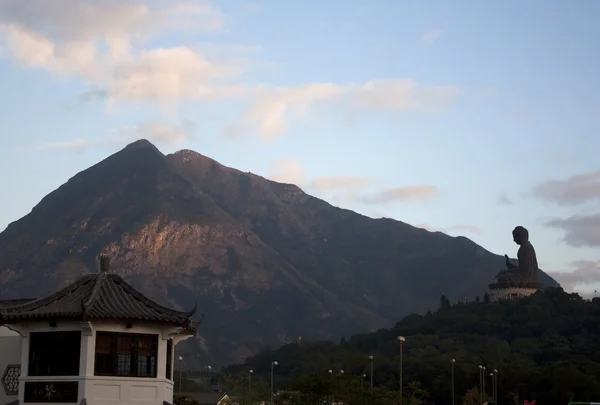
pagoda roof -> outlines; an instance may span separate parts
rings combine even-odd
[[[185,312],[172,309],[161,305],[146,297],[118,275],[102,270],[98,273],[90,274],[83,277],[59,291],[45,298],[33,300],[24,300],[9,306],[5,305],[0,306],[0,324],[12,323],[36,320],[57,320],[61,319],[84,320],[106,320],[139,321],[162,323],[182,326],[189,329],[194,330],[197,323],[190,320],[197,310],[197,305],[190,311]]]

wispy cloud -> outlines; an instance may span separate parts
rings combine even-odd
[[[431,43],[441,36],[442,32],[442,30],[437,28],[429,31],[421,37],[421,41],[425,43]]]
[[[234,117],[222,133],[230,135],[251,134],[269,141],[285,133],[291,125],[326,108],[342,109],[352,113],[390,111],[398,115],[413,111],[440,112],[457,97],[459,89],[451,85],[429,85],[406,78],[393,78],[356,83],[307,83],[284,88],[249,82],[244,78],[253,65],[252,55],[261,48],[252,44],[204,43],[182,43],[161,47],[152,46],[168,36],[186,33],[219,35],[228,29],[227,16],[217,6],[206,1],[194,0],[165,2],[125,0],[121,2],[110,1],[60,0],[47,1],[27,0],[5,0],[0,2],[0,45],[6,50],[2,56],[11,58],[22,66],[44,70],[62,77],[78,78],[87,85],[89,90],[80,96],[83,101],[104,101],[113,112],[122,104],[157,105],[169,112],[186,102],[201,100],[215,102],[234,99],[247,106],[239,117]],[[251,1],[239,4],[252,14],[260,11],[261,6]]]
[[[513,205],[514,202],[510,199],[506,193],[502,193],[498,198],[498,203],[501,205]]]
[[[567,244],[576,247],[600,247],[600,213],[589,215],[577,215],[566,218],[557,218],[551,219],[545,222],[545,226],[562,230],[564,233],[563,241]]]
[[[196,126],[194,122],[187,120],[179,125],[170,125],[160,122],[150,122],[140,125],[121,128],[115,131],[112,135],[105,138],[95,139],[86,139],[82,138],[73,140],[49,142],[46,142],[36,146],[37,150],[71,150],[80,152],[91,147],[102,147],[127,144],[138,139],[146,139],[158,145],[177,144],[185,143],[190,137]]]
[[[578,287],[600,283],[600,261],[586,260],[578,260],[571,263],[569,270],[557,272],[550,272],[549,274],[558,281],[561,285],[567,289],[572,290]]]
[[[566,179],[558,180],[550,180],[537,185],[533,188],[532,193],[533,197],[545,201],[554,203],[565,206],[570,206],[577,205],[596,200],[600,200],[600,170],[572,176]]]
[[[328,196],[335,200],[351,201],[366,205],[388,205],[397,203],[429,200],[439,196],[440,191],[436,186],[428,185],[413,185],[394,187],[378,179],[358,176],[331,176],[311,178],[306,169],[301,165],[297,159],[285,158],[274,161],[269,179],[280,182],[295,184],[312,193]]]
[[[439,195],[440,191],[436,186],[428,185],[409,185],[411,186],[397,187],[384,189],[371,195],[365,195],[362,199],[363,202],[369,204],[380,204],[382,205],[394,203],[400,201],[428,200]]]
[[[438,112],[450,104],[458,96],[459,90],[456,86],[426,86],[409,79],[390,79],[357,84],[340,85],[332,83],[317,83],[288,88],[273,88],[264,87],[257,90],[248,110],[239,120],[228,127],[225,132],[228,136],[237,136],[241,133],[248,133],[250,128],[256,128],[255,132],[264,140],[271,140],[286,133],[291,123],[334,106],[350,112],[355,116],[368,111],[387,111],[401,114],[413,111]]]
[[[467,225],[463,224],[455,225],[448,227],[436,227],[423,223],[418,224],[414,224],[413,226],[427,230],[431,232],[454,233],[458,231],[459,232],[465,231],[473,234],[480,235],[483,233],[482,228],[472,225]]]

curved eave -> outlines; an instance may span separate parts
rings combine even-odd
[[[197,312],[198,306],[197,301],[196,303],[195,301],[194,306],[191,310],[186,313],[186,317],[190,318]]]

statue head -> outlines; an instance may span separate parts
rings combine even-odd
[[[514,242],[519,245],[523,244],[529,240],[529,234],[527,229],[521,226],[516,226],[512,232]]]

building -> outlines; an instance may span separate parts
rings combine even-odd
[[[490,288],[489,292],[490,300],[493,302],[510,299],[519,299],[535,294],[540,288],[530,287],[531,288],[521,287],[508,286],[502,287]]]
[[[72,403],[95,405],[111,404],[115,405],[135,403],[142,405],[160,405],[173,403],[174,348],[176,344],[194,335],[199,324],[190,319],[196,311],[180,312],[160,305],[141,294],[119,276],[109,272],[109,259],[102,255],[99,273],[87,275],[50,296],[41,299],[0,302],[0,369],[2,385],[0,392],[0,405],[25,403],[29,404]]]

